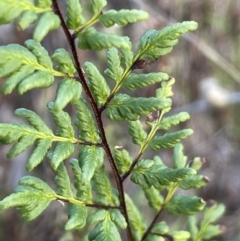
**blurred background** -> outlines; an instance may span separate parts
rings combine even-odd
[[[98,26],[101,30],[129,36],[135,49],[142,34],[150,28],[159,29],[176,22],[191,20],[197,21],[199,25],[198,30],[183,36],[170,54],[160,58],[157,62],[142,71],[144,72],[157,71],[165,72],[177,79],[174,86],[173,107],[173,112],[182,111],[188,111],[191,115],[191,119],[177,128],[191,128],[195,131],[192,136],[184,141],[185,153],[191,161],[195,156],[205,157],[206,161],[201,173],[210,179],[209,184],[196,193],[206,200],[215,200],[226,205],[227,209],[225,215],[219,222],[227,228],[223,236],[214,239],[221,240],[236,241],[240,239],[240,104],[240,0],[147,0],[108,0],[107,8],[120,9],[125,8],[146,10],[150,15],[149,20],[130,25],[124,28],[115,27],[106,30],[100,25]],[[50,241],[83,240],[84,232],[65,232],[63,228],[67,218],[66,212],[59,202],[50,205],[47,211],[34,221],[29,223],[23,223],[19,214],[13,209],[0,213],[0,240],[17,241],[33,240],[38,241]],[[41,116],[48,124],[53,126],[51,118],[46,107],[46,102],[54,100],[57,81],[55,85],[47,89],[30,91],[22,96],[15,92],[7,96],[0,95],[0,122],[23,121],[14,117],[13,113],[15,109],[22,107],[33,110]],[[31,150],[25,152],[12,160],[6,160],[6,154],[10,146],[0,145],[0,199],[11,193],[21,177],[27,174],[24,166]],[[117,124],[105,119],[106,130],[111,148],[117,145],[122,145],[128,149],[133,156],[137,153],[138,148],[132,145],[128,133],[126,124]],[[0,26],[0,45],[15,43],[23,44],[25,40],[31,38],[33,27],[21,32],[13,25]],[[66,39],[61,29],[50,33],[42,42],[43,46],[52,54],[58,47],[69,49]],[[152,211],[145,208],[147,203],[137,186],[132,184],[127,180],[125,184],[127,190],[150,221],[153,214]],[[106,52],[89,52],[79,51],[79,58],[82,63],[88,60],[93,62],[103,71],[106,67]],[[31,174],[42,178],[54,187],[53,180],[54,176],[46,161]],[[147,152],[144,157],[151,158],[156,154],[171,166],[172,150],[166,150],[158,153]],[[154,85],[147,88],[138,90],[132,94],[135,96],[154,96],[158,85]],[[177,228],[182,219],[175,219],[169,221]],[[63,13],[65,10],[64,0],[60,1]],[[75,112],[68,107],[70,114]],[[89,1],[82,1],[85,6]],[[0,86],[4,82],[0,79]]]

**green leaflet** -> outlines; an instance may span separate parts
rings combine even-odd
[[[56,134],[62,137],[68,138],[65,140],[68,141],[69,141],[70,137],[74,143],[76,141],[74,137],[74,129],[71,122],[71,118],[68,113],[61,110],[59,110],[59,111],[55,109],[55,103],[53,102],[49,102],[47,105],[48,108],[54,119],[54,121],[58,128]]]
[[[106,218],[102,221],[97,224],[92,231],[91,230],[88,236],[89,241],[100,241],[104,240],[109,241],[120,241],[122,240],[119,233],[117,228],[115,224],[110,218],[110,214],[108,214]]]
[[[99,209],[95,211],[95,212],[88,216],[87,221],[88,224],[95,224],[102,221],[106,219],[107,215],[109,214],[107,210],[103,209]]]
[[[204,218],[201,224],[201,226],[203,226],[207,223],[212,223],[218,220],[224,213],[226,209],[225,205],[221,204],[214,203],[211,207],[207,207],[204,213]]]
[[[30,51],[35,55],[37,59],[39,64],[47,68],[52,68],[53,66],[53,64],[50,57],[49,57],[48,53],[45,48],[42,47],[40,43],[36,42],[35,41],[30,39],[30,40],[25,41],[25,45],[29,51]]]
[[[175,195],[171,200],[166,206],[166,208],[169,214],[172,215],[181,215],[179,214],[186,215],[192,215],[200,211],[205,207],[206,203],[204,200],[196,196],[188,196],[182,195],[178,194],[180,195]]]
[[[162,236],[153,235],[149,234],[145,240],[146,241],[165,241],[165,238],[161,237]]]
[[[65,49],[61,48],[58,48],[54,53],[51,58],[57,63],[57,70],[63,73],[68,75],[69,76],[73,76],[76,71],[71,55]]]
[[[80,98],[82,91],[82,86],[79,81],[78,83],[76,80],[63,78],[59,82],[57,91],[56,98],[54,105],[54,109],[57,111],[59,111],[66,107],[69,102],[70,104],[70,102]]]
[[[51,135],[53,134],[52,131],[44,122],[36,113],[30,110],[23,108],[19,108],[13,113],[17,116],[23,118],[27,118],[28,123],[32,126],[37,130],[40,132],[42,132],[47,133]]]
[[[142,145],[145,141],[147,137],[147,132],[144,130],[142,125],[140,121],[138,120],[134,121],[129,121],[128,124],[128,131],[130,135],[131,137],[132,135],[132,141],[134,144],[142,146]]]
[[[107,104],[107,109],[106,113],[107,117],[113,120],[119,121],[121,122],[127,120],[135,121],[135,120],[139,119],[140,116],[145,116],[149,114],[149,112],[159,110],[163,108],[169,107],[171,104],[171,100],[169,99],[161,99],[152,97],[150,98],[133,98],[125,94],[117,94],[110,103]]]
[[[103,8],[107,5],[107,1],[105,0],[91,0],[90,8],[94,15],[94,16],[98,16],[101,12]]]
[[[145,87],[149,85],[154,84],[163,80],[168,80],[169,78],[169,76],[167,74],[159,72],[159,73],[140,74],[132,73],[124,80],[123,85],[124,86],[128,89],[130,90],[134,90],[140,87],[141,88]]]
[[[185,178],[185,177],[190,176],[196,174],[196,171],[192,169],[188,168],[174,169],[165,167],[162,165],[158,165],[153,162],[155,161],[147,160],[140,160],[135,168],[132,173],[131,180],[135,183],[136,183],[145,188],[148,188],[152,186],[156,188],[157,189],[162,189],[163,186],[167,186],[171,184],[173,182],[179,182]]]
[[[173,126],[177,125],[182,122],[184,122],[189,119],[190,119],[190,115],[186,112],[180,112],[180,113],[170,116],[164,117],[157,126],[159,128],[157,129],[163,130],[167,130],[171,128]]]
[[[164,200],[163,196],[161,195],[157,189],[152,186],[149,188],[150,187],[144,188],[143,189],[144,193],[147,200],[148,200],[149,206],[153,208],[158,211],[160,207],[161,204],[163,204]]]
[[[0,210],[7,209],[11,207],[17,207],[17,209],[22,215],[23,220],[28,221],[34,220],[37,217],[46,209],[52,200],[56,200],[56,194],[45,182],[38,178],[29,176],[24,176],[19,182],[19,186],[15,189],[13,193],[5,198],[0,202]]]
[[[122,67],[121,68],[121,63],[120,58],[118,53],[118,49],[114,47],[111,47],[107,52],[107,68],[104,72],[106,76],[107,76],[118,83],[121,79],[124,71]]]
[[[20,138],[26,136],[24,137],[30,136],[30,140],[35,134],[36,137],[38,133],[39,134],[34,128],[30,127],[27,125],[20,123],[1,123],[0,126],[0,139],[1,143],[5,144],[9,144],[13,142],[18,140]],[[23,145],[25,145],[24,142]]]
[[[58,187],[58,189],[56,193],[59,195],[70,198],[73,197],[73,193],[71,187],[71,181],[67,170],[64,164],[65,163],[61,163],[57,169],[55,170],[56,174],[55,178],[55,182]]]
[[[175,83],[175,79],[171,77],[172,78],[168,78],[170,79],[166,81],[162,81],[161,86],[161,88],[157,89],[156,92],[156,97],[161,98],[167,98],[172,96],[173,95],[172,88],[173,84]]]
[[[76,116],[77,114],[77,119],[75,122],[75,124],[78,128],[80,132],[79,134],[79,138],[82,140],[96,143],[101,140],[95,123],[94,118],[92,114],[87,105],[86,101],[81,98],[77,100],[74,100],[74,107],[75,107],[77,111]]]
[[[27,163],[26,167],[29,172],[31,170],[35,167],[42,161],[51,145],[53,140],[55,137],[50,129],[46,125],[42,119],[34,112],[23,108],[15,110],[15,114],[17,117],[27,118],[28,122],[31,126],[21,123],[12,123],[0,124],[0,139],[2,143],[7,144],[17,141],[9,151],[7,155],[8,158],[11,158],[17,155],[26,150],[29,146],[33,145],[34,141],[37,139],[35,147]]]
[[[184,154],[183,149],[183,145],[180,143],[179,143],[175,145],[174,148],[173,163],[173,167],[176,168],[182,168],[186,167],[187,163],[187,158]]]
[[[119,203],[118,197],[109,180],[109,177],[104,168],[99,168],[101,169],[96,170],[92,179],[93,183],[93,190],[95,191],[96,195],[95,202],[98,203],[105,205],[118,205]]]
[[[50,6],[49,6],[45,8],[37,7],[38,6],[35,7],[30,0],[20,0],[22,1],[14,0],[5,0],[0,2],[0,24],[5,24],[9,23],[16,18],[24,11],[28,10],[32,11],[36,13],[40,13],[46,11],[51,11]]]
[[[147,225],[146,221],[142,216],[140,212],[131,199],[126,193],[125,195],[125,199],[127,210],[127,212],[129,217],[130,225],[134,239],[136,241],[140,241],[143,235],[147,228]]]
[[[121,55],[122,53],[121,58],[121,63],[123,67],[124,65],[125,69],[130,69],[131,65],[132,67],[133,62],[134,54],[131,50],[122,48],[121,50],[120,48]]]
[[[169,231],[169,227],[166,223],[165,221],[161,221],[163,222],[156,223],[153,227],[152,231],[156,233],[163,234],[168,233]]]
[[[201,169],[202,165],[205,163],[205,159],[204,158],[196,157],[189,163],[189,166],[197,171],[200,169]]]
[[[198,223],[197,216],[198,215],[192,215],[188,217],[188,224],[187,226],[189,231],[191,235],[191,237],[194,241],[199,231],[198,227],[197,226],[197,221]]]
[[[35,6],[43,8],[50,8],[52,4],[52,0],[34,0]]]
[[[51,86],[54,82],[54,78],[51,74],[47,73],[44,71],[36,71],[36,72],[29,76],[24,79],[18,86],[18,90],[19,94],[22,94],[28,91],[29,90],[36,88],[45,88]]]
[[[91,224],[99,223],[100,222],[110,218],[112,222],[114,222],[117,227],[123,229],[124,229],[127,227],[127,223],[126,223],[125,219],[121,213],[118,209],[112,209],[108,211],[107,211],[103,209],[100,209],[98,210],[88,217],[88,223]]]
[[[114,151],[114,159],[116,163],[118,170],[120,174],[123,174],[129,170],[130,166],[131,165],[133,160],[128,151],[122,148],[122,146],[115,146]]]
[[[85,22],[85,19],[82,13],[82,8],[80,3],[79,0],[66,0],[66,17],[67,15],[66,23],[68,28],[73,30],[77,30],[80,26],[81,25]]]
[[[209,240],[214,237],[217,236],[221,235],[224,231],[224,229],[222,229],[220,225],[210,225],[212,224],[208,225],[208,227],[207,227],[202,235],[202,239],[207,240]]]
[[[124,9],[119,11],[114,10],[110,10],[101,15],[100,14],[99,21],[102,23],[107,27],[110,27],[114,25],[115,24],[117,24],[121,26],[124,26],[130,23],[134,23],[139,21],[147,19],[150,16],[145,11],[137,10],[128,10]]]
[[[79,150],[79,164],[81,168],[82,172],[82,178],[83,182],[90,182],[96,170],[102,166],[104,159],[104,152],[102,148],[101,147],[91,146],[81,146]]]
[[[96,31],[93,27],[90,27],[83,32],[78,35],[78,47],[85,50],[88,49],[97,50],[108,49],[112,47],[120,48],[131,49],[131,43],[128,37],[124,36],[125,37],[115,35],[113,34],[109,34],[101,32]]]
[[[171,233],[171,234],[174,240],[179,241],[188,241],[191,236],[189,232],[187,231],[174,231],[172,232]]]
[[[196,176],[186,177],[181,183],[180,181],[179,187],[185,190],[188,190],[192,188],[196,189],[206,186],[208,184],[209,180],[208,178],[201,175],[194,175]]]
[[[18,140],[20,137],[25,136],[30,136],[34,135],[39,138],[42,137],[44,137],[45,136],[41,133],[35,130],[34,128],[22,123],[16,123],[12,122],[14,123],[0,123],[0,137],[1,143],[5,144],[9,144],[13,142]]]
[[[37,20],[37,16],[36,12],[32,11],[24,11],[24,13],[23,11],[21,15],[17,20],[17,25],[19,29],[24,30],[28,27],[29,27],[29,25],[33,23]]]
[[[38,67],[38,65],[37,58],[28,50],[24,47],[17,44],[8,44],[10,45],[0,47],[0,53],[2,57],[0,61],[1,65],[1,77],[3,77],[9,75],[12,71],[16,71],[22,64],[26,64]],[[8,63],[8,67],[10,68],[10,70],[6,69],[3,65]],[[10,65],[11,61],[15,64]],[[16,64],[16,66],[13,65]]]
[[[0,76],[3,77],[7,77],[7,78],[2,87],[3,94],[9,94],[13,91],[16,87],[21,95],[22,94],[27,91],[34,88],[42,88],[47,87],[53,84],[54,80],[54,76],[62,76],[63,74],[54,70],[52,67],[52,63],[50,59],[46,50],[39,44],[32,40],[25,41],[26,48],[17,44],[12,44],[5,46],[1,46],[0,49],[1,60],[0,61]]]
[[[58,142],[55,149],[54,150],[50,159],[51,159],[51,165],[54,170],[56,170],[59,166],[61,162],[68,158],[73,154],[74,150],[74,145],[70,142],[66,142],[66,141],[64,142]]]
[[[102,75],[100,73],[96,66],[89,62],[87,62],[84,64],[84,68],[89,81],[89,86],[92,93],[96,102],[99,106],[103,105],[106,101],[108,97],[110,94],[110,89],[106,81]]]
[[[52,145],[52,141],[49,137],[49,139],[41,139],[37,140],[32,153],[28,160],[26,165],[26,169],[29,171],[31,171],[38,165],[42,162],[48,151]]]
[[[222,204],[217,204],[215,201],[214,203],[210,203],[210,206],[205,208],[204,212],[204,216],[200,224],[198,229],[197,224],[197,215],[189,217],[188,221],[188,225],[190,229],[191,235],[194,240],[203,240],[208,239],[208,240],[215,236],[217,236],[223,233],[225,228],[218,225],[213,225],[212,223],[218,220],[224,214],[225,210],[225,206]]]
[[[171,133],[168,133],[162,136],[156,136],[150,141],[149,145],[154,151],[159,150],[163,148],[170,148],[181,141],[181,140],[186,138],[193,133],[193,130],[191,129],[185,129]]]
[[[66,224],[65,226],[65,230],[70,230],[75,229],[79,230],[83,228],[86,224],[87,216],[87,208],[85,206],[75,205],[71,205],[69,212],[69,219]]]
[[[121,210],[115,209],[111,209],[110,211],[110,215],[111,219],[115,224],[118,228],[125,229],[127,226],[127,224],[124,217],[120,211]]]
[[[2,86],[2,90],[3,94],[10,94],[13,90],[19,86],[19,83],[24,79],[30,75],[34,72],[34,69],[30,66],[21,66],[19,69],[5,80]],[[18,92],[20,92],[19,88],[18,88]]]
[[[54,119],[54,121],[58,128],[57,129],[56,134],[59,136],[60,142],[57,143],[56,147],[51,156],[51,166],[52,166],[54,170],[56,170],[62,161],[68,158],[73,154],[74,150],[74,144],[77,140],[74,137],[74,131],[73,127],[71,123],[71,119],[68,113],[61,110],[57,111],[55,108],[55,104],[53,102],[49,102],[48,104],[48,108],[50,111]]]
[[[32,146],[36,139],[37,138],[36,135],[32,134],[27,134],[29,135],[23,135],[17,140],[18,142],[14,144],[8,152],[7,154],[7,158],[9,158],[9,159],[14,157],[25,151],[28,147]]]
[[[39,42],[47,35],[49,31],[56,29],[60,26],[60,20],[58,16],[53,13],[51,8],[52,2],[48,0],[42,1],[34,1],[35,6],[30,0],[20,0],[22,1],[14,0],[5,0],[0,2],[0,24],[6,24],[11,22],[18,17],[17,24],[21,29],[27,28],[30,24],[35,22],[37,18],[37,14],[41,14],[40,18],[35,28],[34,33],[34,39]]]
[[[46,35],[51,31],[59,28],[61,22],[58,16],[51,12],[46,12],[42,14],[37,24],[33,34],[33,39],[38,42],[41,42]]]
[[[77,199],[83,201],[87,203],[91,203],[92,201],[91,184],[90,182],[83,182],[82,177],[82,173],[81,169],[79,165],[79,161],[76,159],[72,158],[70,161],[70,164],[72,167],[73,172],[75,181],[74,182],[74,187],[75,187],[77,191],[76,196]]]
[[[158,58],[163,55],[165,55],[171,51],[174,45],[178,44],[178,38],[183,34],[189,31],[191,31],[195,30],[198,26],[197,22],[191,21],[185,21],[187,22],[178,23],[171,26],[166,27],[161,30],[156,30],[152,29],[147,31],[142,37],[138,46],[137,55],[138,59],[142,59],[146,58],[154,60]]]

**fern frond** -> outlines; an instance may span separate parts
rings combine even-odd
[[[11,22],[18,17],[17,23],[18,27],[24,30],[37,20],[37,14],[40,14],[40,18],[36,25],[34,32],[34,40],[39,42],[52,30],[57,29],[60,25],[60,20],[58,16],[53,13],[51,7],[52,1],[47,0],[43,1],[34,1],[34,3],[29,0],[20,0],[22,1],[14,0],[5,0],[0,2],[0,24],[7,24]]]
[[[131,49],[131,43],[128,37],[125,36],[123,37],[112,34],[111,34],[100,32],[91,27],[91,28],[86,29],[84,32],[79,34],[78,37],[78,47],[85,50],[89,49],[96,50],[108,49],[112,47],[120,48]]]
[[[168,133],[162,136],[156,136],[150,141],[149,146],[154,150],[159,150],[163,148],[169,148],[173,147],[182,140],[186,138],[193,133],[192,129],[185,129],[183,130],[177,131],[172,133]]]
[[[45,182],[38,178],[29,176],[24,176],[19,182],[19,186],[15,189],[13,193],[5,198],[0,202],[0,211],[12,207],[16,207],[17,209],[22,215],[23,220],[28,221],[34,220],[36,218],[47,208],[52,201],[57,199],[55,192],[48,186]]]
[[[179,195],[175,195],[171,201],[167,204],[166,208],[169,214],[173,215],[177,215],[181,214],[186,215],[192,215],[200,211],[205,207],[206,203],[205,201],[200,198],[196,196],[188,196],[177,194]]]
[[[155,161],[147,160],[142,160],[138,162],[138,163],[132,174],[131,179],[134,183],[136,183],[145,188],[153,186],[157,189],[161,190],[163,186],[167,186],[171,184],[173,182],[179,182],[188,176],[192,176],[192,175],[196,174],[196,171],[190,168],[172,169],[173,168],[164,167],[161,165],[157,165],[153,162]]]
[[[178,38],[183,34],[189,31],[197,30],[195,29],[199,26],[196,22],[192,21],[188,21],[184,22],[175,24],[172,26],[168,26],[164,28],[161,30],[156,30],[152,29],[147,31],[142,37],[138,46],[137,54],[136,55],[138,59],[143,59],[145,58],[154,60],[160,57],[160,56],[168,54],[178,42]]]
[[[106,114],[108,118],[118,121],[123,122],[121,121],[129,120],[134,121],[140,118],[140,116],[147,116],[150,112],[162,109],[171,106],[171,100],[169,99],[161,99],[152,97],[150,98],[133,98],[125,94],[117,94],[110,103],[107,104],[107,110]]]
[[[163,80],[168,80],[169,78],[169,76],[167,74],[163,73],[159,72],[161,73],[140,74],[131,73],[125,80],[124,79],[123,86],[130,90],[134,90],[138,88],[142,88],[147,86],[153,84],[160,82]]]
[[[114,25],[115,24],[117,24],[121,26],[124,26],[130,23],[134,23],[142,20],[146,20],[149,16],[148,13],[145,12],[140,10],[128,10],[124,9],[119,11],[114,10],[110,10],[101,15],[100,14],[99,21],[102,23],[107,27],[110,27]]]
[[[2,87],[3,94],[10,94],[16,87],[20,95],[31,89],[36,88],[45,88],[52,85],[54,81],[54,76],[64,76],[65,74],[57,71],[53,69],[53,64],[46,50],[38,43],[32,40],[25,41],[26,48],[17,44],[12,44],[5,46],[1,46],[0,49],[1,60],[0,61],[0,77],[7,77]]]

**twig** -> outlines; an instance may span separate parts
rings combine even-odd
[[[129,170],[125,173],[124,174],[123,176],[122,174],[121,181],[124,182],[124,181],[131,173],[133,169],[139,160],[143,153],[141,152],[139,152],[138,155],[137,155],[129,168]]]
[[[161,207],[161,208],[152,221],[148,228],[145,232],[143,236],[142,237],[141,241],[143,241],[150,233],[154,225],[158,219],[163,210],[163,207]]]

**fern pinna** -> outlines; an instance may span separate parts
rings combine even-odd
[[[87,236],[88,240],[122,241],[119,229],[125,229],[128,240],[134,241],[147,240],[161,241],[167,238],[171,240],[198,240],[208,239],[222,232],[218,225],[212,225],[224,213],[224,206],[215,204],[206,208],[206,202],[197,196],[175,194],[178,188],[186,190],[205,186],[209,182],[207,178],[197,173],[203,163],[200,158],[195,158],[192,162],[188,162],[180,142],[194,132],[190,129],[168,132],[170,128],[189,119],[189,114],[184,112],[170,116],[166,115],[171,109],[172,86],[176,80],[165,73],[137,73],[134,69],[142,69],[164,55],[168,54],[177,43],[180,36],[197,28],[197,23],[192,21],[178,23],[159,30],[152,29],[143,34],[135,51],[132,50],[132,44],[128,36],[119,36],[98,31],[95,24],[100,23],[108,28],[116,24],[121,26],[147,19],[149,14],[140,10],[105,10],[107,0],[90,0],[91,17],[88,21],[81,4],[78,0],[66,0],[66,17],[61,13],[57,0],[21,0],[0,0],[0,24],[7,24],[15,21],[17,26],[23,30],[35,23],[33,39],[27,40],[24,45],[12,44],[0,47],[0,77],[4,78],[2,94],[11,94],[15,89],[21,94],[36,88],[46,88],[53,85],[56,76],[59,80],[55,100],[46,104],[57,127],[55,134],[34,111],[22,108],[16,110],[14,115],[27,119],[28,124],[18,122],[0,123],[0,140],[2,144],[14,143],[7,154],[7,158],[13,158],[26,150],[29,146],[35,146],[26,164],[27,171],[32,171],[46,158],[50,159],[50,164],[56,175],[55,180],[58,190],[53,190],[45,181],[33,176],[26,176],[21,179],[17,188],[0,202],[0,210],[16,207],[25,221],[30,221],[38,217],[52,201],[58,200],[69,205],[69,218],[65,226],[65,230],[82,229],[87,225],[95,224]],[[106,135],[102,117],[102,113],[115,122],[127,122],[129,135],[133,144],[138,145],[138,154],[133,158],[127,147],[117,146],[111,151]],[[123,184],[127,177],[141,188],[151,208],[155,209],[156,215],[149,225],[129,195],[125,192]],[[61,27],[63,29],[70,47],[71,53],[62,48],[57,49],[51,57],[40,42],[51,31]],[[77,53],[77,47],[84,50],[100,50],[107,49],[107,68],[102,74],[92,62],[86,62],[81,66]],[[187,231],[171,230],[168,224],[158,218],[164,209],[171,215],[190,215]],[[148,159],[142,159],[142,154],[149,148],[156,151],[166,148],[174,148],[173,167],[166,166],[158,155]],[[155,96],[148,98],[135,98],[121,92],[123,86],[130,91],[146,87],[156,83],[160,83]],[[77,134],[72,124],[72,118],[64,109],[70,103],[76,110],[75,126],[79,129]],[[110,163],[115,180],[113,184],[104,166],[106,161]],[[199,225],[196,214],[205,208],[205,214]],[[66,167],[68,159],[74,176],[70,177]],[[146,120],[144,128],[140,118],[144,116]],[[108,82],[114,81],[114,87],[110,88]],[[78,156],[73,155],[77,148]]]

